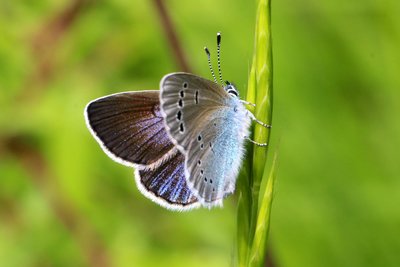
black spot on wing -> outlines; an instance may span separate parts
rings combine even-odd
[[[198,104],[199,103],[198,94],[199,96],[199,91],[197,90],[196,89],[195,96],[195,103]]]
[[[180,109],[177,113],[177,119],[179,122],[182,118],[182,112]]]

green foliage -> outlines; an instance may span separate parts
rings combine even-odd
[[[264,266],[265,246],[270,222],[269,215],[271,211],[274,173],[274,167],[268,176],[267,167],[267,155],[268,149],[254,145],[250,149],[252,152],[246,165],[247,171],[242,173],[238,188],[239,194],[238,207],[237,232],[238,266]],[[272,114],[272,76],[273,72],[272,57],[271,20],[270,0],[259,0],[257,10],[255,33],[255,42],[252,66],[250,71],[247,94],[247,100],[256,104],[255,113],[257,118],[271,126]],[[266,128],[260,125],[256,125],[254,131],[254,139],[260,142],[269,142],[270,128]],[[260,192],[264,193],[259,204],[259,196]],[[266,188],[260,188],[262,183]]]

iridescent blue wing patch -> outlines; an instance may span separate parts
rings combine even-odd
[[[192,209],[200,206],[197,199],[187,186],[187,183],[185,178],[184,163],[185,157],[176,149],[176,153],[172,153],[172,155],[167,158],[162,160],[158,165],[150,168],[142,167],[138,168],[135,173],[135,177],[139,188],[144,195],[160,205],[172,210],[180,210],[180,211]]]

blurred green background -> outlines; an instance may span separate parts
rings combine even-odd
[[[183,213],[175,213],[163,209],[141,195],[134,184],[133,170],[113,162],[101,150],[86,128],[82,111],[88,101],[101,96],[122,91],[158,88],[160,78],[167,73],[181,70],[172,52],[154,1],[103,0],[99,1],[2,1],[0,7],[0,266],[205,266],[231,266],[233,262],[236,216],[235,196],[228,198],[223,209],[199,210]],[[274,92],[273,147],[279,147],[279,166],[268,248],[271,265],[284,267],[315,266],[400,266],[400,122],[400,2],[394,0],[372,1],[320,1],[316,0],[290,1],[273,1],[272,16],[274,69]],[[234,81],[241,90],[245,89],[253,50],[255,1],[186,1],[170,0],[164,1],[193,73],[210,78],[203,47],[207,45],[215,56],[215,35],[218,30],[223,33],[222,50],[224,78]]]

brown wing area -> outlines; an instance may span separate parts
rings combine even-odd
[[[127,165],[137,164],[142,165],[150,165],[158,161],[171,151],[174,147],[165,130],[162,115],[161,117],[159,98],[159,91],[140,91],[138,92],[130,92],[120,93],[100,98],[93,101],[87,105],[85,115],[88,126],[94,136],[108,155],[118,162]]]

